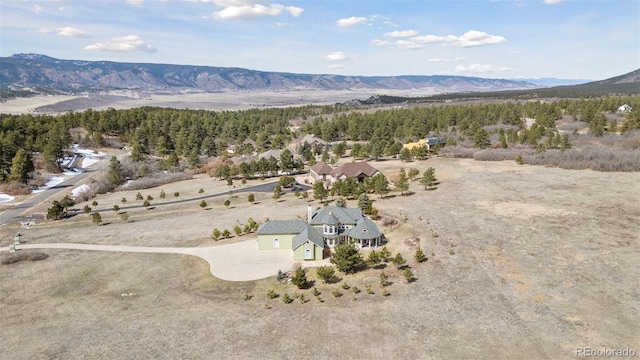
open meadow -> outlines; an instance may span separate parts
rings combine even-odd
[[[205,261],[193,256],[43,249],[49,258],[0,266],[0,359],[150,358],[233,359],[421,359],[440,358],[545,359],[576,358],[576,347],[640,350],[640,290],[637,283],[640,276],[640,174],[518,165],[514,161],[488,162],[438,157],[409,163],[392,160],[371,163],[392,179],[400,169],[435,167],[439,184],[435,190],[425,190],[414,180],[407,196],[392,191],[387,198],[371,195],[382,217],[378,224],[388,238],[388,249],[404,254],[417,279],[409,284],[390,262],[384,269],[371,269],[352,275],[340,274],[341,283],[323,284],[309,271],[322,303],[308,291],[275,282],[275,277],[249,282],[226,282],[212,276]],[[290,191],[277,201],[268,193],[256,193],[256,203],[248,203],[246,192],[229,195],[227,183],[200,174],[193,179],[140,191],[145,196],[152,195],[151,208],[129,208],[127,224],[111,210],[102,213],[103,225],[97,227],[83,211],[70,218],[19,229],[19,224],[1,226],[0,247],[6,247],[18,230],[27,244],[59,242],[124,245],[184,247],[215,246],[244,240],[255,241],[255,233],[214,242],[210,237],[213,228],[230,229],[251,217],[257,221],[305,218],[307,205],[320,206],[320,202],[296,198]],[[97,209],[138,205],[133,191],[96,196]],[[163,202],[188,199],[215,193],[223,194],[207,200],[206,210],[195,200],[160,206]],[[417,243],[429,257],[425,263],[416,263],[411,257]],[[382,296],[379,278],[382,271],[389,275],[388,296]],[[304,294],[307,300],[284,304],[282,296]],[[281,295],[268,300],[269,289]],[[2,251],[0,261],[13,255]],[[161,188],[167,195],[165,199],[158,198]],[[232,201],[228,208],[223,205],[225,198]],[[398,223],[383,226],[391,218]],[[352,288],[341,288],[346,281]]]

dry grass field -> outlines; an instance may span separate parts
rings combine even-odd
[[[274,278],[248,282],[226,282],[212,277],[204,260],[184,255],[115,253],[69,250],[42,250],[49,258],[0,266],[0,358],[5,359],[176,359],[428,359],[433,358],[548,359],[575,358],[575,347],[630,348],[640,354],[640,289],[637,282],[640,275],[640,174],[566,170],[538,166],[516,165],[513,161],[485,162],[463,159],[435,158],[420,162],[381,161],[372,164],[391,177],[402,167],[435,168],[440,183],[436,190],[426,191],[416,182],[411,182],[410,196],[392,192],[385,200],[372,196],[383,217],[394,217],[399,224],[382,228],[389,240],[388,248],[410,259],[413,251],[407,239],[416,237],[429,259],[421,264],[408,260],[417,280],[409,284],[392,265],[347,276],[337,285],[315,281],[322,303],[308,291],[277,283]],[[198,201],[128,210],[130,221],[125,223],[111,211],[103,214],[105,225],[95,226],[86,214],[21,230],[27,243],[65,242],[157,246],[213,246],[234,241],[256,239],[254,234],[214,242],[209,237],[213,228],[230,229],[252,217],[257,220],[304,218],[308,202],[288,193],[277,202],[267,193],[257,195],[256,204],[248,204],[245,193],[232,197],[229,209],[221,203],[230,195],[210,199],[207,211],[198,207]],[[181,200],[197,196],[201,187],[207,195],[230,190],[224,182],[198,175],[195,179],[162,186],[168,197],[159,200],[160,188],[140,191],[144,196],[153,195],[152,205],[171,200],[177,190]],[[99,209],[136,204],[135,192],[98,195]],[[7,246],[19,227],[13,225],[0,227],[0,247]],[[390,275],[389,296],[383,297],[378,275],[383,271]],[[284,304],[283,294],[304,294],[309,301]],[[270,288],[282,296],[268,300],[266,293]],[[340,286],[344,281],[352,287],[347,291]],[[331,295],[338,288],[342,297]],[[0,261],[11,255],[3,252]],[[373,294],[364,291],[370,284]],[[308,275],[315,280],[314,269]]]

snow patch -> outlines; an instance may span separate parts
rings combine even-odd
[[[81,194],[82,192],[87,191],[89,190],[89,186],[86,184],[84,184],[72,190],[72,197],[74,198]]]
[[[38,188],[37,189],[32,191],[32,193],[40,193],[46,190],[54,187],[58,185],[68,179],[72,177],[77,175],[78,173],[70,171],[65,171],[61,175],[49,176],[48,179],[47,183],[43,186]]]
[[[4,203],[9,202],[15,200],[15,197],[12,196],[7,194],[1,193],[0,194],[0,203]]]

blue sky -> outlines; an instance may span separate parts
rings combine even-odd
[[[289,1],[285,0],[54,0],[43,1],[0,0],[0,56],[9,56],[15,53],[39,53],[63,59],[99,60],[239,67],[257,70],[300,73],[378,76],[403,75],[460,75],[490,78],[549,77],[600,80],[640,68],[640,2],[636,0],[478,0],[468,1],[396,0],[392,1],[338,0]]]

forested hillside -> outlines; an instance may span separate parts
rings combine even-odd
[[[295,137],[305,134],[314,134],[329,142],[353,141],[358,143],[351,152],[354,157],[375,159],[384,156],[397,156],[401,151],[403,143],[432,135],[439,135],[447,139],[446,149],[471,148],[475,149],[494,148],[498,150],[516,149],[525,155],[531,154],[525,149],[535,149],[536,153],[557,149],[565,150],[581,139],[616,135],[621,141],[640,126],[640,96],[546,102],[534,101],[514,101],[497,104],[465,105],[444,104],[425,107],[385,108],[372,112],[356,107],[330,106],[312,106],[229,112],[159,108],[71,112],[56,117],[44,115],[0,115],[0,181],[26,182],[35,157],[49,172],[58,170],[57,160],[73,142],[81,142],[90,146],[129,146],[134,161],[140,161],[150,155],[167,158],[166,169],[184,160],[191,167],[199,167],[202,159],[227,154],[228,145],[235,145],[236,155],[286,147]],[[474,157],[473,153],[449,150],[449,155]],[[625,114],[615,114],[622,104],[630,105],[631,111]],[[292,119],[303,124],[296,132],[291,130]],[[629,143],[632,151],[638,151],[637,139]],[[84,130],[73,137],[70,131],[79,128]],[[621,169],[637,169],[637,165]],[[558,130],[561,122],[564,130]]]

